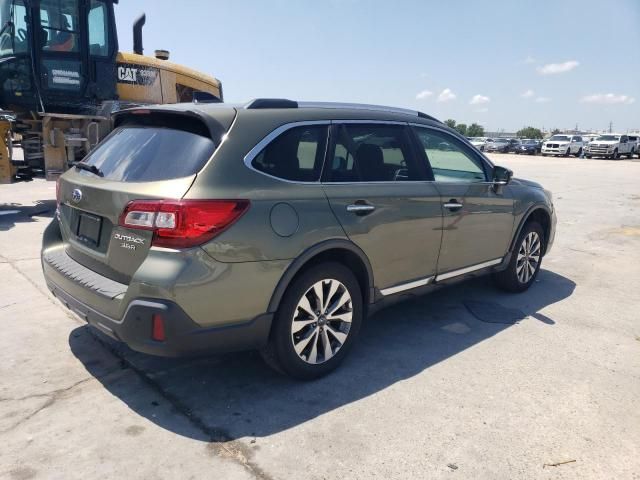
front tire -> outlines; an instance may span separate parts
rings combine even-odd
[[[347,355],[357,336],[362,322],[364,312],[362,293],[356,277],[350,270],[338,263],[328,262],[313,267],[298,276],[288,288],[275,317],[268,345],[261,353],[269,365],[290,376],[302,380],[311,380],[325,375],[337,368]]]
[[[618,150],[619,149],[615,149],[613,155],[610,157],[613,159],[618,160],[620,157]]]
[[[520,233],[516,245],[509,263],[506,269],[494,274],[494,278],[499,287],[507,291],[517,293],[527,290],[535,280],[537,276],[541,265],[544,239],[544,233],[540,224],[534,221],[530,221],[524,227]]]
[[[582,153],[583,153],[583,149],[581,148],[580,148],[575,155],[577,158],[581,157]]]

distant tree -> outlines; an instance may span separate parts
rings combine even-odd
[[[520,129],[516,134],[517,136],[521,138],[536,139],[542,139],[543,135],[542,131],[536,128],[532,127],[529,127],[531,126]]]
[[[560,132],[562,131],[556,128],[551,131],[551,135],[554,135],[562,133]]]
[[[468,127],[466,131],[466,135],[470,137],[483,137],[485,133],[484,128],[480,125],[473,123]]]
[[[455,128],[456,124],[456,121],[452,119],[448,119],[444,122],[448,127],[453,128]]]
[[[467,135],[467,125],[458,123],[454,128],[462,135]]]

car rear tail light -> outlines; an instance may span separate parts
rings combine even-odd
[[[120,217],[120,225],[127,228],[149,230],[154,232],[152,245],[161,247],[180,248],[186,248],[200,245],[210,240],[228,228],[246,212],[250,204],[248,200],[135,200],[128,204]]]
[[[166,340],[165,327],[163,318],[158,314],[154,314],[152,317],[152,334],[151,336],[154,341],[159,341],[161,342]]]

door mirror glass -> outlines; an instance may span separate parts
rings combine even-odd
[[[493,181],[494,185],[499,185],[497,186],[506,185],[512,180],[513,173],[510,169],[503,167],[499,166],[495,166],[493,172]]]

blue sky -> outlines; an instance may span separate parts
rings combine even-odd
[[[171,60],[214,75],[223,81],[226,102],[236,102],[258,97],[282,97],[301,100],[360,102],[415,108],[442,119],[453,118],[462,123],[478,122],[490,130],[514,130],[526,124],[548,128],[604,129],[612,120],[615,130],[640,129],[640,0],[501,0],[480,2],[469,0],[183,0],[177,9],[175,0],[122,0],[116,7],[121,51],[132,51],[131,23],[143,10],[148,15],[144,33],[145,54],[159,48],[171,50]]]

